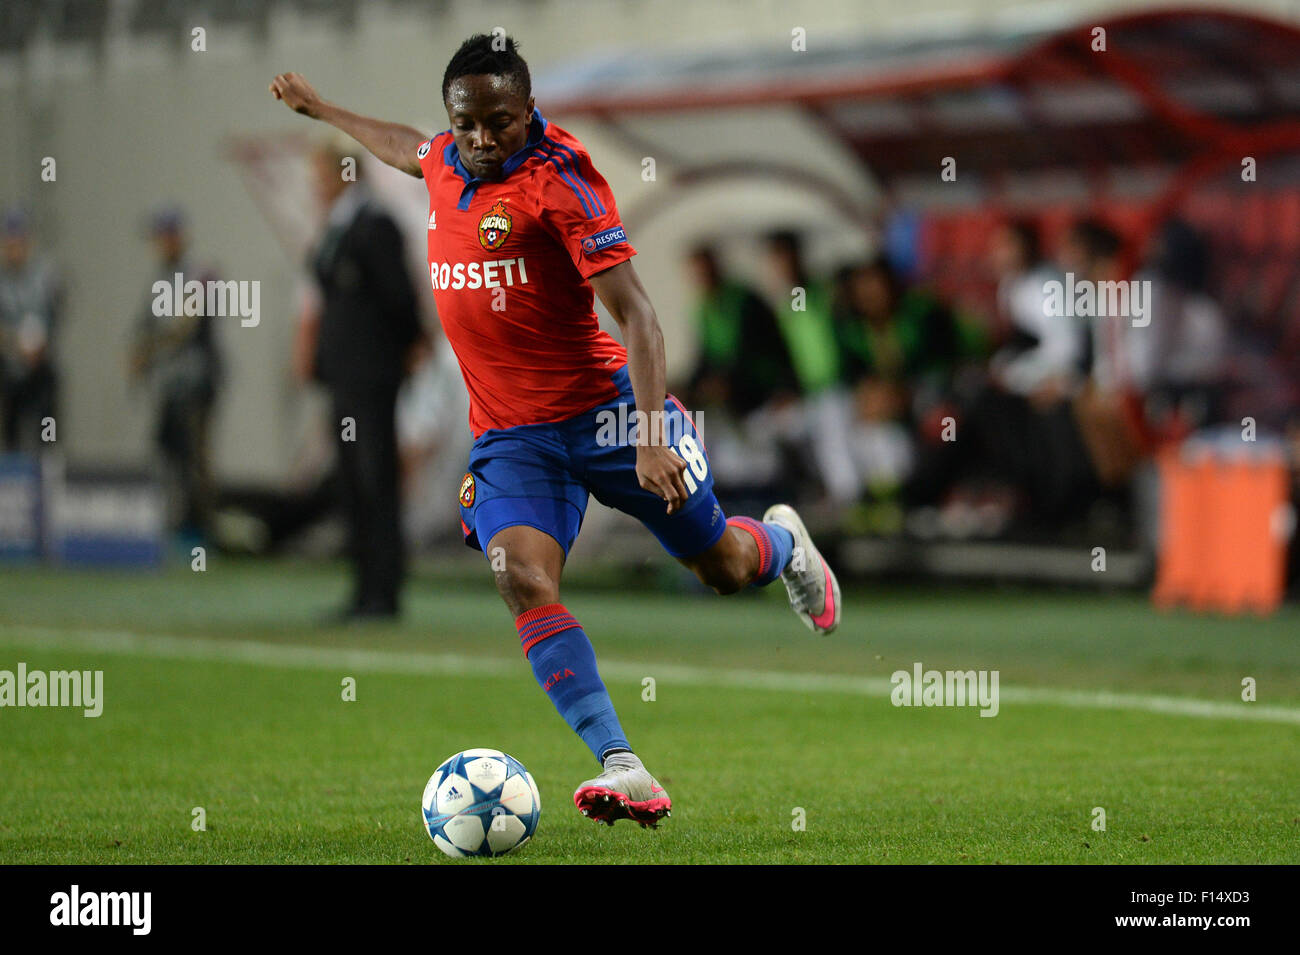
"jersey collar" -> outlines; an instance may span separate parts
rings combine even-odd
[[[502,180],[494,181],[503,181],[528,160],[544,138],[548,123],[539,109],[535,108],[530,122],[528,138],[524,146],[505,160],[502,166]],[[450,166],[465,183],[458,204],[459,210],[467,210],[478,187],[487,180],[472,176],[462,162],[459,152],[454,139],[445,147],[443,156],[445,165]]]

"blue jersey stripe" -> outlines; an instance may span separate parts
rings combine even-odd
[[[545,161],[552,165],[558,170],[559,174],[569,185],[579,200],[582,205],[584,212],[588,218],[594,218],[593,213],[587,202],[585,196],[575,183],[570,179],[558,157],[548,154],[543,154]]]
[[[556,152],[553,143],[547,139],[539,148],[539,152],[555,167],[563,179],[569,184],[579,199],[588,218],[593,218],[603,211],[596,198],[565,156]]]
[[[577,154],[572,148],[561,144],[554,140],[547,138],[545,143],[550,145],[553,151],[567,158],[569,166],[573,174],[586,190],[590,199],[597,210],[597,214],[604,214],[605,210],[603,203],[585,179],[578,173],[579,161]]]
[[[543,141],[541,149],[548,150],[542,153],[557,170],[578,196],[589,219],[604,214],[605,208],[590,186],[576,170],[576,163],[560,150],[564,148],[548,139]]]

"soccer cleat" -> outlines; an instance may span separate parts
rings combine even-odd
[[[763,522],[778,525],[790,532],[794,540],[794,548],[791,561],[780,576],[787,590],[792,608],[812,631],[828,635],[838,626],[841,616],[841,597],[838,582],[833,572],[814,544],[797,512],[788,505],[779,504],[771,507],[764,513]]]
[[[671,815],[671,800],[666,792],[632,754],[618,754],[607,759],[604,771],[596,777],[582,783],[574,793],[574,802],[582,815],[611,826],[619,819],[630,819],[639,823],[644,828],[656,828],[660,820]]]

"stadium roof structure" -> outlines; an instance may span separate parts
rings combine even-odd
[[[593,119],[634,144],[638,135],[631,121],[691,111],[783,106],[799,109],[851,152],[890,198],[942,202],[939,173],[944,157],[956,157],[959,177],[981,202],[1014,196],[1025,182],[1061,182],[1052,173],[1067,169],[1087,196],[1098,198],[1137,193],[1154,226],[1197,182],[1239,166],[1242,160],[1300,151],[1300,32],[1290,25],[1249,14],[1209,8],[1172,8],[1070,25],[1060,23],[915,40],[812,43],[807,51],[735,49],[638,58],[613,57],[579,63],[540,77],[536,89],[552,114]],[[653,154],[671,164],[676,182],[691,186],[742,171],[799,179],[866,213],[864,199],[791,163],[740,157],[718,160],[720,144],[712,143],[708,158],[673,155],[673,143],[655,139]]]

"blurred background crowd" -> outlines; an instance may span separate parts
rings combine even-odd
[[[1228,316],[1208,289],[1213,273],[1206,240],[1184,222],[1168,220],[1148,249],[1132,279],[1149,284],[1153,312],[1149,326],[1137,315],[1116,322],[1052,313],[1050,283],[1119,281],[1127,277],[1120,260],[1123,238],[1102,220],[1073,221],[1051,248],[1038,221],[1008,218],[992,224],[983,257],[991,294],[984,306],[959,307],[888,253],[843,265],[827,276],[809,273],[797,232],[777,231],[765,236],[764,286],[751,286],[726,270],[715,250],[700,246],[688,259],[698,298],[695,315],[702,348],[697,365],[679,387],[693,408],[705,409],[716,476],[727,496],[790,497],[832,512],[849,532],[945,537],[1057,539],[1117,514],[1132,519],[1131,482],[1139,462],[1127,419],[1105,404],[1135,401],[1149,426],[1186,432],[1232,423],[1228,412],[1235,389]],[[1294,433],[1300,418],[1289,418],[1282,426]],[[1280,370],[1289,356],[1275,351]],[[792,305],[792,289],[807,292]]]

